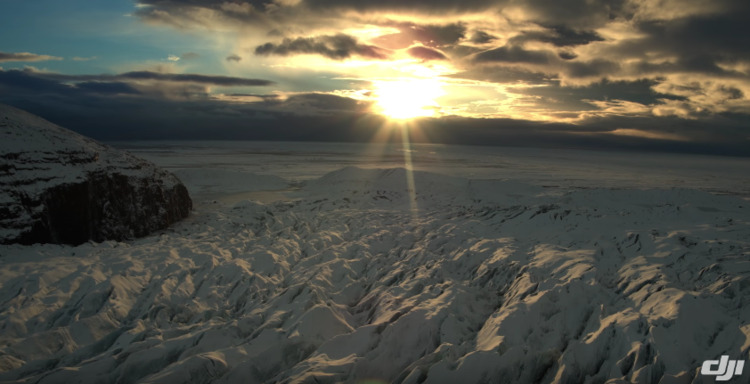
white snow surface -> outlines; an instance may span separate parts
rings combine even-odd
[[[714,382],[698,373],[702,362],[724,354],[747,360],[750,341],[750,214],[747,199],[690,188],[630,188],[558,186],[553,189],[527,180],[479,178],[452,172],[344,166],[327,173],[288,177],[290,171],[271,172],[259,166],[251,171],[227,168],[213,173],[180,157],[172,165],[199,202],[193,215],[160,234],[127,242],[88,243],[75,247],[54,245],[0,246],[0,382],[71,383],[344,383],[373,382],[426,383],[691,383]],[[218,193],[258,192],[264,189],[278,194],[264,203],[256,200],[214,200]],[[747,382],[749,371],[736,381]]]

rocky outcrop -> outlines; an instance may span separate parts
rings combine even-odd
[[[0,243],[51,243],[78,244],[88,241],[121,240],[139,237],[164,228],[188,215],[193,206],[187,190],[176,176],[126,152],[115,149],[55,125],[38,117],[8,106],[0,105]]]

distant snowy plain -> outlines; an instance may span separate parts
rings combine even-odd
[[[285,382],[516,383],[713,383],[716,377],[700,375],[701,362],[724,355],[747,361],[750,344],[750,164],[746,159],[688,155],[421,145],[406,150],[395,145],[233,142],[132,142],[113,143],[176,173],[189,188],[196,207],[190,218],[156,235],[127,242],[88,243],[77,247],[50,245],[0,247],[0,382],[71,383],[264,383]],[[736,382],[748,382],[748,369]]]

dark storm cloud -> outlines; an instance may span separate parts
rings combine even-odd
[[[595,78],[607,78],[620,70],[620,64],[613,61],[598,58],[587,60],[581,59],[572,52],[565,51],[557,52],[542,49],[530,50],[514,45],[506,45],[488,50],[473,55],[473,61],[478,64],[495,64],[507,66],[533,66],[533,72],[543,72],[549,77],[558,77],[562,76],[568,79]]]
[[[472,42],[476,44],[483,44],[491,42],[497,39],[497,37],[483,31],[475,31],[472,36],[470,40]]]
[[[475,56],[475,61],[480,62],[519,63],[536,64],[548,64],[554,61],[550,52],[537,50],[527,50],[518,46],[509,46],[504,46],[488,50],[480,53]]]
[[[189,6],[206,7],[210,6],[215,7],[220,7],[223,1],[205,0],[138,0],[137,2],[142,5],[147,5],[163,7],[178,6]],[[251,1],[245,0],[235,0],[227,3],[230,3],[240,5],[247,4],[259,9],[274,2],[270,0],[255,0]]]
[[[264,56],[275,55],[286,56],[300,54],[316,54],[336,60],[343,60],[355,55],[368,58],[379,59],[383,59],[387,57],[384,50],[375,46],[358,43],[356,39],[346,34],[335,34],[337,35],[310,37],[299,37],[294,39],[286,38],[280,43],[276,44],[272,43],[266,43],[255,48],[255,54]]]
[[[145,80],[154,80],[178,82],[186,82],[211,85],[224,86],[265,86],[272,85],[273,82],[266,80],[212,75],[190,74],[180,74],[160,73],[148,71],[135,71],[116,75],[115,78],[122,79]]]
[[[654,21],[642,22],[637,24],[639,31],[649,36],[639,42],[646,44],[643,48],[657,48],[662,51],[678,53],[683,57],[690,57],[696,54],[709,54],[716,58],[741,58],[746,59],[750,58],[750,22],[750,3],[744,2],[746,5],[738,7],[731,12],[714,15],[701,15],[664,21]]]
[[[244,33],[238,46],[253,45],[258,56],[321,55],[338,61],[352,57],[387,59],[392,49],[422,60],[443,60],[450,57],[459,72],[449,76],[457,81],[476,80],[497,83],[519,101],[507,107],[523,116],[579,118],[577,125],[494,118],[475,119],[451,117],[421,121],[445,143],[562,146],[667,150],[748,155],[750,68],[750,2],[729,0],[683,2],[678,0],[498,0],[377,0],[225,1],[203,0],[138,0],[137,16],[187,29],[197,26]],[[255,93],[211,94],[209,86],[269,86],[269,80],[198,74],[171,74],[143,71],[109,75],[63,75],[30,71],[0,71],[0,99],[40,114],[69,127],[100,138],[201,138],[366,141],[385,120],[367,113],[368,103],[323,93],[271,94],[272,88]],[[378,31],[374,26],[395,32],[369,38],[330,33],[337,28]],[[642,136],[618,136],[618,132],[637,133]],[[229,55],[225,60],[239,62],[239,56]],[[282,84],[283,89],[294,90],[294,85]],[[539,114],[522,114],[532,108]]]
[[[342,9],[360,11],[360,12],[385,10],[406,11],[426,11],[430,12],[443,11],[473,11],[482,10],[494,7],[501,3],[505,3],[505,1],[491,0],[465,0],[461,1],[449,0],[413,0],[409,1],[395,0],[361,0],[357,1],[341,0],[303,0],[303,4],[312,9]]]
[[[12,90],[21,89],[42,94],[50,92],[55,93],[67,93],[73,88],[58,81],[37,76],[28,71],[16,70],[0,70],[0,87],[6,90],[8,95],[12,94]]]
[[[720,64],[747,62],[750,58],[750,22],[750,2],[716,2],[728,9],[723,12],[717,12],[706,14],[696,14],[663,20],[640,20],[632,24],[638,33],[637,37],[624,38],[602,47],[599,54],[630,62],[632,71],[645,75],[650,74],[697,73],[710,75],[747,77],[745,73],[736,73],[721,66]]]
[[[396,22],[387,22],[382,25],[398,28],[399,32],[380,36],[374,39],[373,42],[386,48],[393,49],[398,49],[405,48],[417,43],[434,48],[455,44],[460,40],[464,38],[466,34],[466,27],[463,23],[437,24],[427,24],[423,25],[414,23]]]
[[[566,61],[562,71],[570,77],[576,78],[593,77],[605,78],[609,75],[616,73],[620,66],[618,63],[604,59],[595,59],[587,61]]]
[[[548,104],[552,108],[559,110],[583,111],[592,109],[591,101],[623,100],[644,105],[649,105],[658,103],[665,99],[678,100],[686,100],[682,97],[658,92],[652,88],[658,84],[659,80],[645,79],[633,81],[609,81],[605,80],[583,86],[563,86],[557,81],[551,82],[545,86],[541,86],[526,88],[510,89],[509,92],[518,93],[527,96],[533,96],[542,98],[542,103]]]
[[[180,84],[172,91],[181,93],[188,97],[175,98],[171,97],[169,87],[162,84],[152,87],[135,87],[130,83],[118,81],[101,81],[102,75],[87,75],[73,76],[18,70],[0,70],[0,92],[7,100],[24,99],[42,103],[46,100],[63,100],[70,105],[85,105],[89,103],[100,105],[116,105],[121,103],[136,103],[141,100],[145,103],[172,103],[177,101],[188,102],[199,100],[215,106],[227,106],[225,102],[211,97],[204,88]],[[256,103],[250,103],[253,107],[273,112],[318,114],[332,111],[361,112],[362,103],[354,99],[328,94],[313,93],[295,94],[286,97],[270,94],[246,94],[236,93],[227,95],[233,97],[255,97],[263,101]],[[120,95],[128,95],[125,102]],[[134,76],[139,79],[145,77],[139,74]],[[103,78],[124,77],[122,75]],[[78,82],[70,82],[73,78]]]
[[[572,60],[578,57],[578,55],[573,52],[567,51],[561,51],[559,52],[558,53],[558,57],[564,60]]]
[[[0,71],[0,101],[28,110],[61,125],[92,137],[107,140],[142,139],[229,139],[368,142],[385,123],[384,117],[368,114],[368,103],[329,94],[296,94],[285,98],[266,94],[251,95],[261,100],[256,103],[229,102],[209,97],[179,100],[157,97],[159,95],[121,94],[128,89],[113,85],[68,85],[50,79],[38,78],[23,71]],[[750,116],[743,114],[723,114],[688,122],[674,117],[661,119],[616,117],[598,117],[579,125],[506,119],[476,119],[452,117],[420,120],[420,127],[429,132],[434,143],[535,146],[612,149],[660,150],[728,154],[750,156],[746,130]],[[544,97],[561,98],[568,92],[572,98],[622,98],[648,102],[638,96],[639,92],[651,88],[652,83],[645,81],[629,83],[604,83],[580,89],[560,87],[549,91]],[[615,135],[617,127],[650,133],[656,137],[678,134],[686,140],[679,141]],[[651,99],[661,97],[652,91]]]
[[[280,107],[285,110],[295,111],[299,112],[306,111],[309,113],[316,114],[334,112],[347,112],[351,113],[358,112],[362,112],[362,108],[363,104],[353,99],[329,94],[311,93],[293,95],[283,100],[278,99],[272,100],[273,104]]]
[[[453,78],[475,80],[497,83],[515,83],[522,82],[526,84],[547,84],[551,81],[551,77],[543,72],[533,71],[525,66],[505,66],[501,67],[491,66],[475,66],[467,70],[448,76]]]
[[[182,74],[164,73],[148,71],[135,71],[112,75],[68,75],[55,73],[28,71],[23,71],[35,77],[55,80],[72,82],[85,81],[108,81],[147,80],[183,83],[191,83],[207,85],[226,86],[265,86],[272,85],[275,83],[268,80],[225,76],[194,74]]]
[[[95,81],[91,82],[82,82],[75,84],[75,87],[79,89],[91,92],[105,94],[139,94],[140,92],[127,83],[121,82],[102,82]]]
[[[77,116],[101,116],[94,108],[101,107],[110,110],[118,105],[134,104],[140,108],[141,104],[174,102],[179,101],[188,102],[192,100],[208,100],[213,97],[210,92],[209,85],[231,86],[236,85],[257,85],[258,81],[226,81],[220,78],[205,84],[206,78],[190,76],[153,76],[147,73],[133,72],[120,75],[66,75],[28,70],[0,70],[0,93],[7,102],[11,103],[15,100],[33,104],[45,105],[62,110],[66,109]],[[158,78],[162,81],[153,81]],[[204,83],[194,82],[198,80]]]
[[[9,62],[13,61],[26,62],[34,62],[43,61],[58,60],[62,60],[62,58],[48,55],[42,55],[25,52],[16,53],[0,52],[0,62]]]
[[[430,48],[422,46],[414,46],[416,47],[409,48],[407,52],[413,57],[426,61],[435,60],[447,60],[447,57],[441,52],[437,50]]]
[[[154,16],[154,11],[166,11],[190,8],[202,8],[218,10],[228,14],[247,14],[249,9],[258,12],[277,12],[280,7],[297,7],[305,9],[312,13],[323,12],[334,10],[352,10],[362,12],[397,10],[400,11],[477,11],[496,7],[507,1],[489,0],[466,0],[458,2],[454,0],[413,0],[409,1],[393,0],[361,0],[357,1],[339,0],[303,0],[295,6],[284,5],[270,0],[254,0],[250,1],[244,0],[226,1],[204,0],[138,0],[137,3],[141,6],[136,13],[142,16]]]
[[[230,17],[241,19],[250,19],[249,16],[266,11],[267,8],[273,6],[274,2],[269,0],[239,1],[192,0],[138,0],[137,2],[140,6],[136,11],[136,15],[148,19],[159,19],[165,21],[169,20],[170,12],[179,15],[184,11],[199,9],[208,9],[220,12]]]
[[[747,135],[747,127],[750,122],[750,115],[744,114],[721,113],[708,116],[703,119],[687,120],[673,116],[656,119],[652,117],[636,116],[600,116],[591,119],[580,127],[593,133],[612,133],[619,128],[631,129],[656,135],[676,135],[684,137],[684,140],[653,140],[635,137],[637,145],[643,149],[665,150],[680,152],[708,153],[723,155],[729,155],[750,156],[750,139]],[[617,142],[625,138],[612,135],[610,140]],[[631,140],[625,140],[626,144]]]
[[[369,105],[352,99],[328,94],[296,94],[286,97],[270,94],[231,94],[230,97],[252,97],[260,102],[224,101],[198,89],[192,90],[190,85],[182,86],[176,91],[196,93],[195,97],[174,98],[163,92],[141,92],[141,88],[132,88],[130,84],[115,81],[101,82],[87,77],[85,81],[70,83],[70,77],[57,79],[39,76],[36,72],[17,70],[0,70],[0,103],[7,103],[40,115],[54,122],[89,136],[101,139],[116,139],[205,138],[326,140],[351,129],[351,125],[345,123],[362,114]],[[166,84],[162,84],[146,90],[163,90]]]
[[[9,94],[14,93],[21,95],[30,95],[37,94],[43,97],[45,95],[54,95],[66,97],[74,97],[83,96],[91,94],[110,95],[129,94],[135,95],[141,92],[125,82],[112,82],[90,81],[79,82],[74,84],[66,84],[58,80],[37,76],[33,72],[17,70],[0,70],[0,90],[4,91]]]
[[[586,0],[528,0],[518,4],[526,11],[529,20],[544,25],[556,25],[564,28],[587,29],[599,27],[618,17],[631,17],[627,6],[628,0],[599,0],[594,2]]]
[[[337,60],[355,56],[370,58],[387,58],[387,52],[376,48],[398,50],[420,45],[446,53],[455,60],[465,56],[475,59],[474,63],[531,64],[549,76],[594,81],[600,78],[633,78],[686,72],[729,76],[746,75],[730,72],[724,64],[750,60],[750,10],[750,3],[736,0],[699,1],[687,3],[668,0],[530,0],[521,2],[500,0],[438,1],[418,0],[409,2],[392,0],[303,0],[299,2],[184,0],[139,0],[143,12],[159,13],[166,18],[184,18],[187,26],[190,22],[221,25],[223,19],[204,14],[184,13],[185,10],[209,10],[239,20],[247,25],[259,25],[267,31],[289,34],[293,30],[308,29],[308,36],[260,45],[255,50],[260,55],[317,54]],[[398,32],[375,37],[365,43],[352,37],[330,36],[308,37],[328,21],[340,27],[370,25],[398,28]],[[483,13],[489,22],[505,20],[511,28],[499,30],[470,20],[445,24],[446,16],[461,20],[461,12]],[[463,43],[486,44],[500,40],[503,45],[476,55]],[[623,34],[602,32],[613,22],[632,29]],[[560,49],[547,50],[534,46],[534,42],[547,43]],[[397,22],[389,14],[413,14],[413,21],[399,17]],[[584,51],[578,48],[595,44],[595,49]],[[543,29],[525,29],[524,25],[534,25]],[[349,11],[363,12],[358,16],[352,16]],[[257,21],[260,14],[265,21]],[[318,25],[310,20],[321,20]]]
[[[322,94],[297,94],[284,99],[270,95],[257,95],[262,101],[255,103],[230,102],[209,98],[186,100],[177,100],[154,97],[118,97],[99,93],[83,92],[73,87],[47,90],[9,87],[0,81],[0,103],[7,103],[39,115],[53,122],[88,136],[104,140],[148,139],[233,139],[276,140],[356,140],[355,122],[361,116],[366,105],[348,98]],[[12,97],[5,91],[13,89]]]
[[[576,30],[561,25],[559,26],[553,26],[544,31],[532,31],[523,33],[511,39],[511,43],[518,44],[527,41],[537,41],[546,42],[561,47],[584,45],[597,41],[603,41],[604,39],[594,31]]]

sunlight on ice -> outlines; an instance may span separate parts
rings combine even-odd
[[[409,196],[409,203],[413,218],[416,218],[417,211],[416,192],[415,181],[414,183],[413,167],[411,155],[411,147],[409,139],[408,129],[405,128],[401,130],[402,132],[402,139],[404,158],[404,166],[407,180],[407,189]]]

